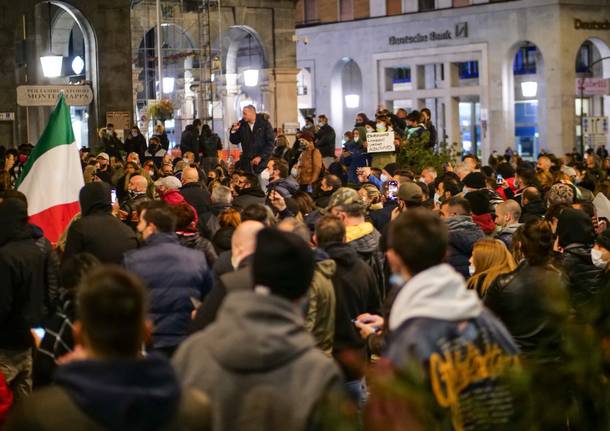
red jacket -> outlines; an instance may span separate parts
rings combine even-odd
[[[0,430],[2,429],[11,407],[13,403],[13,394],[9,387],[3,374],[0,372]]]

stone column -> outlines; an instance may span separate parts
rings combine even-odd
[[[283,127],[283,123],[294,123],[298,121],[296,82],[297,84],[296,76],[299,70],[295,68],[274,68],[272,74],[275,82],[274,89],[274,93],[275,115],[272,114],[272,123],[277,127]]]
[[[275,125],[276,114],[275,97],[275,81],[272,69],[267,69],[265,70],[261,70],[261,74],[262,82],[259,88],[260,90],[262,106],[262,110],[270,115],[270,122]]]
[[[232,125],[239,119],[235,109],[237,97],[240,93],[241,89],[237,82],[238,78],[238,74],[224,74],[225,86],[222,92],[223,114],[223,133],[221,137],[223,140],[225,149],[231,150],[237,148],[231,146],[229,142],[229,131]]]

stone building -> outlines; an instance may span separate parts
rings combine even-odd
[[[610,2],[606,0],[519,0],[496,2],[485,0],[298,0],[297,7],[298,106],[301,112],[326,113],[339,131],[350,130],[359,111],[372,115],[377,107],[416,109],[429,107],[441,136],[449,143],[456,143],[466,152],[478,152],[485,160],[492,151],[503,153],[508,146],[527,157],[533,157],[542,149],[562,153],[580,147],[582,135],[584,145],[598,146],[608,144],[607,117],[610,110],[608,91],[610,60],[602,60],[610,55]],[[580,80],[584,78],[585,85],[579,87]],[[581,121],[586,133],[581,135]]]
[[[42,107],[29,92],[24,103],[24,87],[18,97],[16,87],[43,85],[42,91],[50,92],[48,85],[56,85],[65,91],[90,87],[92,100],[84,98],[71,107],[76,139],[82,146],[95,144],[97,131],[110,119],[122,125],[140,124],[149,133],[153,124],[147,113],[148,105],[159,99],[170,99],[176,108],[174,119],[165,123],[172,141],[179,142],[180,131],[195,118],[201,118],[210,123],[221,136],[240,115],[240,107],[247,103],[254,103],[260,111],[267,112],[276,128],[296,122],[296,45],[294,41],[295,3],[291,0],[53,0],[23,0],[19,2],[0,1],[0,45],[4,51],[0,63],[0,144],[11,147],[27,142],[35,143],[43,130],[52,107],[50,101]],[[40,57],[50,53],[63,58],[60,76],[49,78],[43,74]],[[244,70],[257,70],[258,78],[253,86],[246,86]],[[158,47],[156,41],[160,34],[161,42]]]

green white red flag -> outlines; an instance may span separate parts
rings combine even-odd
[[[31,223],[40,227],[49,241],[55,244],[72,218],[79,212],[79,193],[84,184],[78,148],[75,141],[70,115],[69,108],[62,93],[43,133],[24,166],[20,177],[17,183],[17,189],[25,194],[28,200],[28,213]]]

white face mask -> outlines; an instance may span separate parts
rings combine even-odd
[[[376,127],[377,132],[385,132],[386,130],[386,125],[383,123],[378,123],[377,122]]]
[[[476,270],[474,265],[469,265],[469,275],[471,276],[475,274]]]
[[[269,170],[267,169],[265,169],[261,174],[261,179],[265,181],[269,181],[271,174]]]
[[[389,181],[389,179],[388,175],[382,174],[381,174],[380,178],[382,182],[384,182]]]
[[[602,254],[603,254],[601,250],[593,248],[591,251],[591,256],[593,264],[598,268],[603,269],[607,266],[608,262],[602,259]]]
[[[366,127],[367,134],[368,133],[373,133],[374,131],[372,127]]]
[[[441,197],[439,193],[435,192],[434,197],[434,202],[436,203],[440,203],[440,197]]]
[[[298,175],[298,168],[299,167],[295,166],[291,169],[291,175],[296,178]]]
[[[353,140],[357,143],[359,140],[359,136],[354,136]]]

